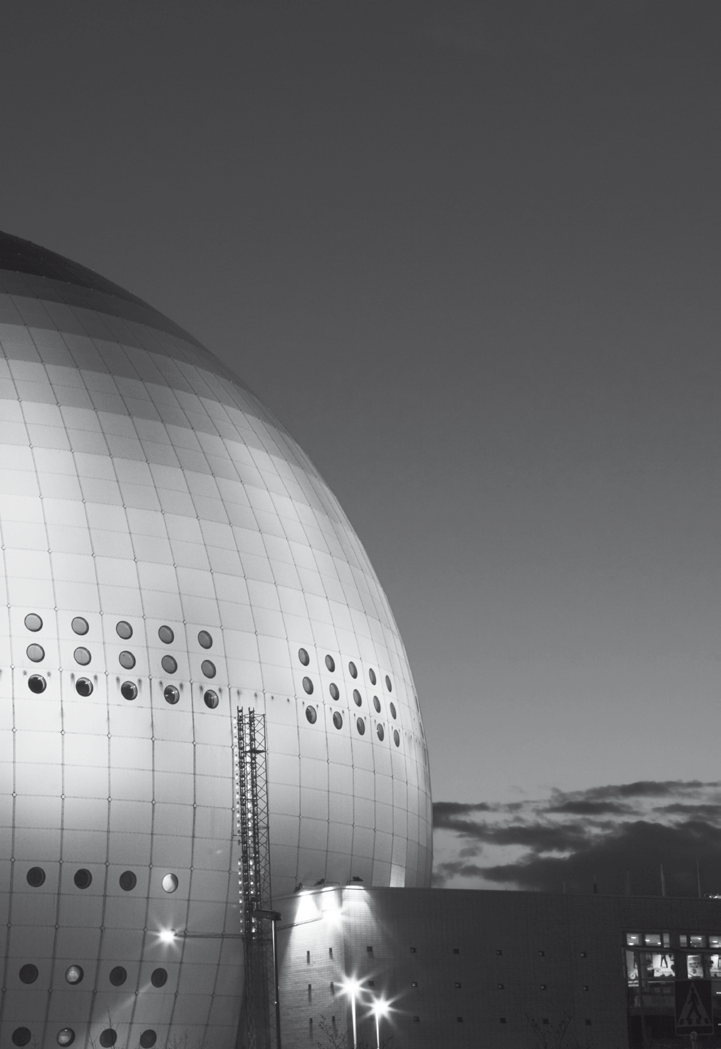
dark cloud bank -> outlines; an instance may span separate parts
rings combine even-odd
[[[697,895],[699,875],[703,893],[721,893],[721,783],[667,780],[611,785],[570,793],[553,790],[548,798],[501,804],[439,802],[434,805],[434,823],[441,848],[435,876],[436,884],[456,887],[477,886],[544,891],[592,892],[595,880],[600,893],[624,893],[629,887],[634,894],[660,894],[662,866],[667,895]]]

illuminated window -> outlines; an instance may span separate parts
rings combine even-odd
[[[164,876],[161,883],[163,890],[167,893],[172,893],[177,890],[179,882],[177,877],[175,874],[169,873]]]
[[[329,691],[331,696],[333,700],[338,700],[340,695],[338,687],[334,682],[329,685]]]
[[[178,666],[177,661],[171,655],[164,655],[161,660],[161,665],[164,671],[168,674],[175,674]]]
[[[116,966],[111,971],[109,975],[109,981],[114,986],[121,986],[126,982],[127,976],[127,972],[125,968],[121,966]]]
[[[306,718],[310,724],[315,724],[317,717],[317,712],[314,707],[310,705],[306,707],[305,714]]]
[[[84,975],[84,970],[78,965],[71,965],[66,971],[65,976],[66,982],[73,985],[82,982]]]
[[[121,686],[121,695],[127,700],[134,700],[138,694],[137,686],[133,682],[125,681]]]
[[[217,694],[214,690],[206,690],[204,694],[204,701],[206,706],[211,709],[217,708],[219,704],[219,698]]]
[[[169,685],[165,687],[163,694],[165,701],[173,706],[178,703],[180,698],[179,690],[173,685]]]
[[[158,638],[165,644],[171,644],[174,640],[174,632],[168,625],[162,625],[158,631]]]
[[[702,948],[706,946],[706,937],[702,935],[692,935],[689,937],[690,943],[691,948]],[[646,942],[649,943],[649,937],[646,937]]]
[[[357,678],[358,674],[357,668],[354,662],[350,661],[348,665],[349,673],[353,679]]]
[[[369,669],[369,678],[370,680],[372,685],[375,685],[377,681],[376,675],[374,670],[373,669]]]
[[[642,942],[641,934],[635,933],[626,933],[626,944],[629,946],[640,946]]]
[[[46,680],[42,675],[34,674],[29,677],[28,682],[28,686],[31,692],[38,694],[44,692],[47,686]]]
[[[661,946],[662,943],[661,934],[645,934],[644,939],[645,946]],[[692,943],[692,946],[705,946],[704,937],[700,937],[701,942],[697,944]]]
[[[362,704],[362,698],[360,692],[357,690],[353,690],[353,698],[356,705],[359,706]]]
[[[26,616],[24,620],[24,623],[27,629],[33,632],[36,632],[42,629],[43,625],[43,620],[39,615],[31,613]]]
[[[128,651],[122,651],[119,655],[119,662],[122,667],[127,670],[134,669],[136,662],[134,655]]]
[[[308,666],[310,661],[308,652],[304,648],[300,648],[298,652],[298,656],[300,663],[304,666]]]
[[[77,679],[75,687],[78,694],[84,697],[88,697],[92,694],[94,686],[90,680],[84,677],[82,677]]]
[[[26,877],[27,883],[34,888],[40,887],[44,884],[46,877],[44,870],[39,867],[33,867],[28,870]]]
[[[198,641],[201,647],[207,650],[211,648],[213,644],[213,639],[209,632],[204,630],[201,630],[198,635]]]
[[[86,869],[79,869],[74,876],[74,883],[78,889],[85,890],[92,884],[92,875],[90,871]]]
[[[133,627],[126,621],[119,621],[116,626],[116,632],[119,637],[124,640],[130,639],[133,635]]]
[[[39,971],[34,964],[24,964],[19,971],[19,980],[25,984],[31,984],[37,980],[39,973]]]
[[[82,617],[74,617],[71,623],[72,630],[79,635],[84,635],[88,633],[89,629],[88,622]]]
[[[39,662],[43,660],[45,656],[45,652],[41,645],[36,644],[32,644],[27,647],[26,654],[29,659],[34,662]]]
[[[131,871],[124,871],[119,878],[119,884],[121,889],[126,892],[131,891],[137,886],[137,876]]]
[[[61,1046],[68,1046],[74,1043],[75,1037],[75,1032],[70,1028],[63,1028],[58,1033],[56,1039],[57,1043]]]
[[[162,968],[156,968],[151,975],[151,982],[154,987],[158,988],[164,986],[167,981],[167,971]]]
[[[332,656],[328,655],[325,656],[325,664],[327,668],[330,672],[334,672],[335,668],[335,662]]]

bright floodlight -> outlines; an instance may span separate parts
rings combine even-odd
[[[174,942],[175,938],[175,930],[160,930],[159,937],[162,942],[168,944]]]
[[[373,1012],[377,1016],[386,1017],[391,1009],[389,1003],[382,999],[374,1000],[371,1007]]]
[[[346,978],[346,979],[341,986],[344,992],[351,996],[356,997],[361,989],[361,983],[357,980],[353,978]]]

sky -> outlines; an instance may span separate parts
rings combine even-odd
[[[0,227],[92,267],[167,313],[230,364],[286,424],[339,497],[389,594],[414,670],[428,738],[436,812],[437,884],[547,889],[622,891],[629,869],[632,885],[651,893],[663,862],[670,891],[695,891],[699,857],[706,891],[721,890],[720,463],[721,6],[717,0],[292,0],[62,0],[5,0],[0,17]]]

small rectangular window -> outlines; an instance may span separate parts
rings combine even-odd
[[[453,948],[453,953],[455,954],[459,954],[460,952],[458,948]]]
[[[420,1017],[418,1016],[414,1016],[413,1019],[414,1022],[420,1022]]]
[[[702,935],[690,935],[690,946],[693,948],[702,948],[706,946],[706,937]]]
[[[457,1018],[457,1022],[462,1023],[463,1021],[463,1017],[459,1016]]]
[[[545,956],[545,952],[544,950],[540,950],[539,949],[538,954],[540,957],[544,957]]]
[[[580,957],[585,958],[587,957],[587,952],[585,951],[581,951],[580,953]]]
[[[412,983],[412,987],[416,988],[418,987],[418,983],[417,981],[413,981]]]
[[[589,1018],[585,1019],[585,1025],[590,1026],[592,1025],[592,1023],[591,1019],[587,1019]]]
[[[461,988],[461,984],[460,982],[456,982],[455,984],[455,988],[457,989]]]
[[[661,946],[662,942],[661,935],[659,934],[650,934],[646,933],[644,937],[644,941],[646,946]]]
[[[373,947],[371,946],[367,946],[366,951],[367,949],[367,953],[373,953]]]
[[[501,956],[503,952],[502,951],[501,949],[496,949],[496,952],[495,952],[497,956]]]
[[[311,958],[309,949],[306,953],[306,961],[309,965]]]
[[[626,944],[629,946],[641,946],[642,942],[642,938],[640,933],[626,933]]]
[[[589,991],[589,985],[583,985],[583,989],[585,992]]]
[[[414,947],[410,947],[410,953],[416,953],[416,948]]]
[[[502,1024],[506,1024],[507,1022],[507,1021],[505,1017],[501,1017],[499,1022]]]
[[[333,959],[333,949],[331,946],[329,949],[329,958]]]
[[[547,990],[547,985],[545,984],[541,984],[540,987],[540,989],[544,991]]]
[[[679,943],[681,947],[688,947],[688,936],[685,934],[680,934],[679,939]]]
[[[497,985],[497,989],[504,989],[504,984],[502,983],[498,983]]]
[[[373,980],[368,980],[367,982],[367,986],[370,988],[374,988],[375,986],[375,981]]]

